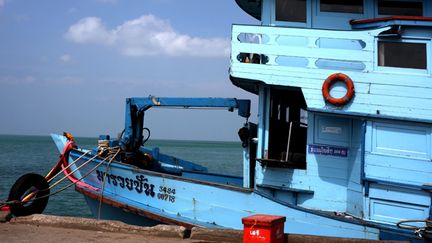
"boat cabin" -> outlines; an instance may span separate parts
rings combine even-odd
[[[432,42],[432,1],[428,0],[252,0],[237,0],[238,5],[249,14],[262,22],[260,26],[236,25],[232,26],[232,47],[230,77],[234,85],[259,96],[258,123],[248,125],[251,135],[250,142],[244,153],[244,186],[265,192],[277,200],[294,204],[307,208],[339,212],[372,221],[384,223],[395,223],[403,219],[426,219],[431,213],[432,167]]]

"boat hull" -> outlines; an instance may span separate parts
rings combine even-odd
[[[141,226],[154,226],[164,222],[154,220],[146,216],[144,212],[140,212],[137,210],[128,210],[126,206],[112,201],[110,202],[107,200],[102,200],[102,205],[101,203],[100,196],[96,194],[92,194],[81,189],[76,190],[83,194],[87,204],[95,218],[99,219],[112,220],[116,220],[124,222],[130,224]]]
[[[198,175],[190,178],[140,169],[134,166],[115,161],[109,162],[97,158],[87,164],[87,160],[94,156],[90,154],[84,155],[85,150],[72,150],[69,155],[69,163],[78,160],[70,166],[74,176],[81,182],[76,184],[76,190],[85,196],[92,212],[97,218],[121,220],[126,223],[141,225],[152,225],[160,223],[180,225],[190,228],[197,226],[211,228],[222,228],[243,229],[242,218],[256,214],[265,214],[285,216],[286,220],[284,229],[285,233],[349,238],[374,239],[415,239],[411,231],[399,229],[393,226],[380,224],[337,215],[332,213],[303,208],[295,205],[280,201],[259,191],[220,183],[221,175],[217,178],[218,183],[208,179],[214,176],[208,173],[203,176],[208,181],[200,180]],[[54,140],[59,148],[66,141],[60,137],[53,136]]]
[[[103,164],[82,181],[91,186],[88,188],[77,186],[76,190],[85,195],[94,213],[99,212],[99,201],[103,204],[120,209],[122,211],[101,208],[100,212],[101,218],[120,219],[128,223],[134,223],[132,219],[125,218],[120,214],[127,213],[141,216],[162,223],[182,225],[189,228],[196,226],[212,228],[224,228],[243,229],[242,218],[256,214],[266,214],[286,216],[287,220],[285,224],[285,232],[290,233],[342,237],[373,239],[379,239],[379,229],[368,225],[362,221],[355,221],[341,217],[333,217],[329,214],[306,209],[272,200],[266,196],[254,190],[185,178],[177,176],[139,169],[135,167],[119,163],[113,161],[108,168]],[[80,169],[77,177],[86,174],[100,162],[96,161]],[[80,156],[82,152],[74,151],[70,154],[72,160]],[[98,191],[90,189],[92,187],[102,189]],[[82,161],[88,160],[85,156]]]

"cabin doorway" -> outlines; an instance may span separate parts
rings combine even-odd
[[[307,119],[306,102],[300,89],[271,89],[270,94],[269,121],[269,139],[267,155],[267,159],[274,161],[280,161],[279,165],[300,169],[306,169],[306,154],[307,132]]]

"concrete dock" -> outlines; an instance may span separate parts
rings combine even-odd
[[[118,221],[104,220],[99,220],[86,218],[68,217],[36,214],[30,216],[13,218],[6,212],[0,212],[0,242],[41,242],[45,243],[64,242],[105,242],[109,241],[120,242],[153,242],[157,243],[174,242],[243,242],[243,230],[209,229],[195,227],[189,230],[182,226],[164,225],[159,225],[152,227],[143,227],[126,224]],[[378,241],[347,239],[299,235],[286,235],[285,241],[291,243],[301,243],[317,242],[324,243],[328,242],[353,243],[382,242]],[[385,241],[388,242],[401,242],[399,241]]]
[[[0,212],[0,242],[42,242],[46,243],[55,242],[105,242],[109,241],[122,242],[154,242],[158,243],[173,242],[242,242],[243,236],[243,232],[238,230],[218,230],[199,228],[195,228],[189,230],[182,226],[164,225],[159,225],[152,227],[143,227],[126,224],[118,221],[104,220],[100,220],[84,218],[44,215],[37,214],[29,216],[12,218],[4,212]]]

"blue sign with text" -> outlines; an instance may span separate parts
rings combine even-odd
[[[327,155],[331,156],[346,157],[348,156],[348,148],[344,147],[337,147],[322,145],[310,145],[312,144],[308,145],[308,152],[312,154]]]

